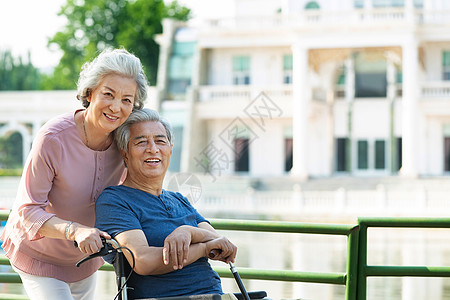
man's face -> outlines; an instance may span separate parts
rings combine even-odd
[[[146,121],[131,125],[130,130],[130,138],[128,146],[128,153],[123,152],[122,154],[127,165],[128,171],[128,175],[141,182],[146,182],[150,179],[155,179],[163,180],[170,163],[170,159],[172,152],[172,146],[169,142],[164,126],[160,122]]]

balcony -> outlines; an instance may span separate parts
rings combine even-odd
[[[290,100],[292,97],[292,85],[257,86],[253,85],[234,85],[228,86],[202,86],[199,90],[199,101],[202,102],[235,101],[247,103],[250,102],[263,92],[266,96],[275,101],[279,101]]]
[[[292,108],[293,90],[292,85],[273,85],[265,86],[249,85],[200,86],[198,93],[199,111],[199,117],[209,118],[213,116],[222,117],[236,116],[261,95],[262,93],[285,112],[291,112]],[[448,114],[450,111],[448,108],[448,99],[450,99],[450,81],[441,81],[437,82],[422,82],[420,90],[419,99],[425,103],[428,103],[426,110],[433,114],[437,110],[442,113]],[[326,94],[324,90],[320,88],[312,88],[312,102],[319,107],[326,102]],[[345,99],[345,85],[335,85],[334,94],[335,99]],[[402,84],[396,84],[396,99],[402,99],[403,90]]]
[[[232,18],[213,19],[207,20],[200,27],[203,31],[216,30],[241,30],[244,28],[250,30],[258,30],[288,28],[330,27],[362,26],[384,26],[392,24],[398,25],[405,24],[432,25],[441,25],[450,24],[450,11],[442,10],[436,10],[410,9],[409,8],[384,8],[358,9],[337,11],[315,10],[307,10],[292,14],[280,14],[265,16],[243,16]]]
[[[249,85],[228,85],[226,86],[201,86],[198,91],[198,95],[197,116],[201,118],[233,118],[242,114],[249,107],[258,103],[261,105],[268,105],[275,108],[278,111],[282,111],[288,113],[292,111],[292,85],[271,85],[267,86]]]
[[[422,84],[421,91],[421,96],[424,100],[433,99],[443,99],[448,100],[450,96],[450,81],[439,81],[437,82],[426,82]]]

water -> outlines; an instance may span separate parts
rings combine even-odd
[[[283,269],[307,272],[345,272],[346,264],[347,240],[346,236],[325,236],[302,234],[221,231],[239,247],[236,267],[248,267],[279,270]],[[450,230],[422,229],[424,230],[408,229],[369,229],[368,243],[369,247],[368,260],[368,265],[415,265],[446,266],[450,265],[450,247],[445,246],[450,239]],[[424,278],[390,277],[375,278],[371,277],[368,280],[368,299],[372,300],[423,299],[450,299],[450,278]],[[265,290],[272,299],[300,299],[321,300],[344,299],[345,287],[337,285],[251,280],[243,280],[248,291]],[[114,298],[116,291],[114,272],[100,271],[98,279],[96,300],[110,300]],[[10,208],[14,198],[19,179],[15,177],[0,177],[0,206],[4,208]],[[23,293],[21,285],[13,284],[0,284],[0,293]],[[223,287],[225,292],[239,292],[235,279],[223,278]],[[327,219],[321,218],[313,222],[320,223],[326,223]],[[0,272],[7,272],[10,268],[2,265]],[[214,266],[227,266],[219,262],[212,262]]]

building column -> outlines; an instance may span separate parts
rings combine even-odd
[[[366,21],[369,20],[373,19],[373,5],[372,0],[364,0],[364,8],[363,6],[364,14],[364,18]]]
[[[169,80],[168,75],[171,52],[172,52],[172,46],[175,33],[177,28],[174,19],[165,19],[162,21],[163,29],[163,34],[159,36],[157,41],[160,47],[159,52],[159,58],[157,74],[156,95],[156,99],[149,99],[149,102],[145,105],[155,109],[160,112],[162,103],[167,96],[168,82]],[[150,102],[153,100],[153,103]]]
[[[395,122],[395,102],[397,86],[396,85],[396,70],[394,62],[388,56],[387,61],[387,98],[389,102],[389,134],[388,132],[389,140],[389,156],[387,160],[389,163],[389,170],[392,175],[397,171],[396,160],[396,145],[395,130],[394,126]]]
[[[418,125],[418,101],[420,89],[419,88],[419,60],[418,49],[419,45],[417,39],[411,34],[402,46],[403,62],[402,66],[403,80],[402,114],[402,166],[400,170],[400,175],[403,177],[407,177],[414,178],[418,176],[418,151],[419,147],[418,140],[418,134],[419,130]]]
[[[291,175],[302,180],[308,179],[308,168],[307,164],[308,144],[307,131],[309,115],[309,102],[311,98],[311,88],[308,81],[309,66],[308,63],[308,49],[298,44],[292,46],[293,58],[293,111],[292,115],[293,123],[293,166],[291,171]]]
[[[327,145],[328,151],[327,158],[328,164],[327,172],[328,176],[332,176],[335,171],[336,162],[335,159],[335,121],[334,116],[335,96],[336,80],[335,76],[330,76],[330,78],[327,78],[325,82],[325,86],[327,110],[326,124],[328,131],[327,138],[328,136]],[[330,74],[335,74],[335,65],[331,71],[330,69]]]
[[[414,23],[415,19],[415,9],[413,0],[405,0],[404,6],[405,12],[405,19],[410,23]]]
[[[181,156],[180,169],[181,172],[191,172],[196,170],[196,165],[195,156],[200,154],[202,147],[207,146],[201,138],[205,135],[204,132],[205,126],[200,126],[201,122],[196,116],[195,111],[199,96],[199,91],[203,54],[205,50],[201,48],[197,45],[193,60],[193,68],[191,80],[191,85],[186,92],[186,121],[183,130],[183,143]]]
[[[347,105],[347,133],[346,156],[346,171],[351,174],[353,170],[353,154],[352,156],[353,142],[352,136],[353,128],[353,105],[355,97],[355,92],[356,88],[355,83],[355,73],[354,58],[352,53],[349,58],[345,62],[345,98]]]

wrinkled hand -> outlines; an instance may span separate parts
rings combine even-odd
[[[75,226],[71,225],[75,227],[73,232],[74,240],[78,245],[79,250],[84,253],[90,255],[98,252],[102,247],[102,243],[101,236],[107,239],[111,239],[111,236],[107,233],[96,228],[89,227],[78,224]]]
[[[206,247],[206,256],[213,260],[218,260],[224,262],[228,264],[230,262],[234,262],[237,252],[237,247],[225,237],[221,237],[212,240],[205,243]]]
[[[167,236],[164,242],[163,255],[163,259],[165,266],[172,262],[173,270],[182,269],[188,258],[189,247],[191,243],[191,233],[189,229],[184,226],[180,226],[174,230],[171,234]]]

